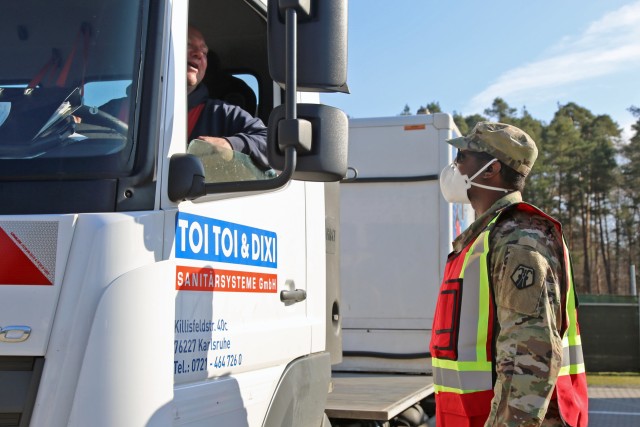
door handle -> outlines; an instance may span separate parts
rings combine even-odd
[[[280,294],[280,298],[283,303],[287,304],[291,304],[303,301],[307,298],[306,291],[303,289],[296,289],[294,290],[282,290]]]

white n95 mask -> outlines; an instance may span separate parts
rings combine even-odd
[[[501,188],[488,186],[471,182],[479,175],[490,165],[497,161],[497,159],[492,159],[479,170],[470,178],[466,175],[462,175],[454,162],[444,168],[440,175],[440,186],[443,196],[448,203],[462,203],[469,204],[471,203],[466,192],[472,185],[483,188],[507,193],[511,190]]]

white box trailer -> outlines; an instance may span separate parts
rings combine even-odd
[[[453,161],[456,150],[444,141],[460,134],[450,114],[436,114],[379,118],[351,119],[349,125],[349,157],[350,179],[341,185],[341,268],[343,347],[344,361],[339,369],[371,371],[425,373],[430,371],[429,343],[436,301],[444,264],[451,249],[451,241],[474,219],[471,205],[448,204],[441,195],[438,178],[442,169]]]

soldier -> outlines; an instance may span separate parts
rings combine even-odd
[[[560,223],[535,207],[522,201],[521,191],[537,156],[537,148],[530,136],[516,127],[503,123],[481,122],[476,125],[469,135],[446,141],[458,149],[455,161],[441,172],[440,183],[443,196],[451,203],[470,203],[476,212],[476,221],[453,242],[453,251],[448,258],[437,304],[430,345],[436,394],[436,418],[438,426],[586,426],[588,417],[586,380],[576,310],[576,300],[569,256],[562,234]]]

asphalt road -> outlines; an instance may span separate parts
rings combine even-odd
[[[621,387],[589,386],[589,427],[633,427],[640,426],[640,387]]]

